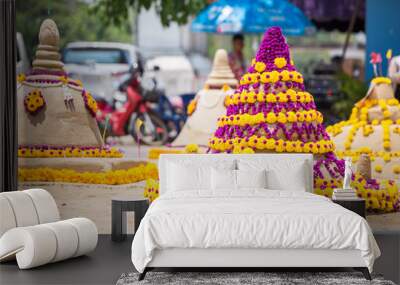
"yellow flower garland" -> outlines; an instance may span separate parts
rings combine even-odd
[[[351,186],[355,189],[358,196],[366,200],[366,205],[367,209],[371,210],[375,210],[387,212],[390,212],[394,210],[393,207],[394,203],[399,199],[399,192],[396,183],[392,183],[388,180],[380,180],[380,185],[381,185],[379,190],[366,188],[368,187],[365,179],[361,175],[356,173],[354,181],[352,181]],[[343,181],[335,179],[322,179],[318,178],[314,180],[314,193],[328,197],[331,197],[333,192],[333,188],[339,188],[342,182]]]
[[[18,150],[18,157],[31,158],[44,158],[67,157],[91,157],[114,158],[119,158],[123,157],[123,153],[117,148],[113,147],[109,148],[95,147],[86,148],[82,147],[67,147],[60,149],[53,149],[51,148],[47,149],[31,147],[27,146],[27,147],[20,146]]]
[[[209,143],[209,147],[217,151],[221,151],[222,152],[234,150],[234,146],[237,151],[241,151],[248,147],[254,149],[270,151],[283,152],[308,153],[319,154],[327,153],[334,150],[334,145],[332,141],[326,140],[322,140],[315,142],[308,142],[304,143],[298,140],[294,141],[288,141],[280,139],[277,140],[272,138],[268,139],[260,138],[254,135],[248,139],[244,138],[237,138],[225,140],[214,137],[210,139]]]
[[[149,150],[148,154],[148,158],[151,159],[159,159],[159,156],[162,154],[180,154],[184,153],[182,150],[168,149],[153,148]]]
[[[257,103],[255,102],[264,103],[274,103],[278,102],[283,103],[290,101],[293,102],[308,103],[314,101],[313,96],[307,92],[303,92],[299,91],[297,92],[293,89],[289,89],[285,92],[280,92],[277,94],[260,92],[256,94],[254,91],[250,91],[244,90],[240,93],[238,93],[228,96],[226,96],[225,101],[225,106],[236,105],[240,103]]]
[[[299,83],[303,83],[304,81],[303,77],[300,72],[294,71],[283,70],[281,72],[273,70],[275,71],[258,72],[252,73],[248,73],[244,74],[240,80],[240,85],[243,85],[257,83],[271,83],[291,81]]]
[[[285,112],[280,112],[277,114],[271,112],[265,115],[263,113],[259,113],[255,115],[246,114],[234,115],[227,116],[225,115],[218,118],[217,126],[221,127],[227,125],[237,125],[239,126],[254,125],[262,123],[274,124],[275,123],[282,123],[307,122],[312,122],[323,123],[323,117],[321,113],[315,110],[310,110],[306,111],[292,112],[293,111]]]
[[[372,83],[377,84],[391,84],[391,79],[387,77],[376,77],[372,79]]]
[[[197,100],[196,98],[192,100],[191,100],[188,105],[187,108],[187,115],[189,116],[193,114],[197,107]]]
[[[139,182],[149,178],[158,179],[158,170],[156,165],[152,163],[147,163],[124,170],[111,170],[103,172],[80,172],[70,169],[58,169],[46,167],[34,168],[19,168],[18,173],[19,181],[24,182],[52,182],[75,183],[94,184],[117,185]]]

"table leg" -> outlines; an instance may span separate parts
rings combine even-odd
[[[142,203],[137,203],[139,204],[135,205],[135,211],[134,209],[135,215],[135,234],[139,226],[141,221],[146,213],[146,212],[148,208],[148,201],[146,201]]]
[[[122,203],[118,201],[112,201],[112,241],[122,241],[126,239],[126,212],[124,211]]]

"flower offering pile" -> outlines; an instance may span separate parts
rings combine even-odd
[[[302,76],[296,69],[294,63],[290,57],[289,48],[279,28],[275,27],[267,31],[261,43],[260,48],[248,71],[240,80],[240,85],[233,94],[227,97],[225,103],[227,107],[226,114],[218,119],[218,128],[209,142],[210,149],[213,153],[240,151],[249,147],[259,152],[289,152],[323,154],[333,151],[334,146],[322,124],[323,118],[321,113],[317,111],[312,95],[305,90]]]
[[[236,88],[238,82],[237,81],[229,65],[227,53],[225,50],[221,49],[216,52],[213,63],[212,69],[205,84],[204,88],[200,90],[189,104],[187,110],[188,118],[182,130],[179,135],[172,144],[174,146],[184,146],[192,143],[206,147],[209,138],[216,129],[217,118],[225,113],[224,99],[226,95],[234,90],[230,88]]]
[[[334,155],[335,146],[323,124],[323,115],[317,111],[313,96],[305,90],[302,76],[297,70],[290,56],[289,48],[280,28],[274,26],[265,33],[258,52],[247,72],[240,80],[240,85],[231,96],[226,97],[226,115],[221,116],[218,120],[218,127],[214,135],[209,141],[209,148],[212,153],[250,153],[254,152],[303,153],[310,153],[314,155],[314,185],[315,193],[331,197],[333,188],[341,188],[344,172],[344,161]],[[397,185],[392,181],[378,181],[355,174],[352,183],[357,192],[358,196],[367,198],[368,209],[391,211],[399,208]]]
[[[39,35],[39,43],[32,66],[32,71],[27,75],[22,74],[18,76],[17,96],[18,118],[18,135],[19,177],[21,182],[58,182],[119,184],[132,183],[152,177],[142,164],[127,161],[123,158],[123,154],[119,149],[105,145],[96,121],[97,103],[91,94],[83,88],[81,82],[68,77],[59,52],[59,33],[56,23],[50,19],[46,19],[41,25]],[[110,179],[112,175],[116,175],[116,179]]]
[[[349,119],[328,127],[327,130],[331,136],[336,145],[336,152],[339,157],[347,156],[352,158],[356,162],[361,154],[367,154],[371,159],[372,177],[382,179],[394,179],[400,182],[400,108],[399,101],[395,98],[390,78],[384,77],[379,73],[371,82],[369,90],[365,97],[355,104]],[[373,56],[372,61],[373,63],[378,56]]]

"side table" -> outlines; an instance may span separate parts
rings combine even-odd
[[[358,214],[362,217],[364,218],[366,217],[365,212],[366,207],[365,202],[365,200],[360,198],[356,198],[358,199],[347,200],[343,199],[332,199],[333,202],[340,205],[345,208]]]
[[[122,241],[126,239],[126,229],[127,225],[126,216],[126,212],[130,211],[134,211],[135,225],[135,233],[138,228],[140,223],[146,212],[149,206],[149,200],[146,198],[134,198],[130,196],[117,196],[112,198],[112,241]]]

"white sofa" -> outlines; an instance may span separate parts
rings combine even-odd
[[[86,218],[75,218],[61,221],[57,206],[53,198],[46,190],[40,189],[30,189],[25,191],[6,192],[0,193],[0,262],[16,258],[18,265],[20,269],[27,269],[62,260],[83,255],[95,249],[98,238],[97,226],[90,220]]]

